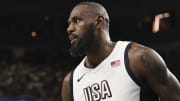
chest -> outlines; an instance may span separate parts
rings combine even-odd
[[[83,101],[99,101],[102,99],[116,99],[120,95],[125,96],[123,95],[128,95],[128,92],[130,92],[134,89],[138,89],[136,85],[129,76],[126,71],[124,66],[122,65],[118,65],[120,66],[113,67],[110,65],[106,65],[102,68],[104,69],[99,69],[97,73],[97,70],[95,73],[94,71],[81,73],[80,74],[76,73],[76,75],[74,79],[74,91],[76,91],[75,95],[77,95],[76,97],[80,99],[85,98],[83,99],[87,99]],[[127,90],[128,88],[130,90]],[[126,90],[124,90],[125,88]],[[132,88],[129,88],[130,87]]]

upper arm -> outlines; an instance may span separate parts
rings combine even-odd
[[[159,54],[152,49],[136,44],[135,45],[134,44],[129,52],[129,56],[130,64],[132,68],[132,70],[138,78],[145,80],[145,81],[152,90],[164,101],[180,101],[180,84],[176,77],[169,71],[164,61]]]
[[[68,73],[65,77],[62,84],[62,88],[61,93],[62,101],[71,101],[70,90],[70,77],[71,73]]]

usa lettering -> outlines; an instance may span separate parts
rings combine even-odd
[[[86,101],[100,101],[102,99],[106,99],[112,97],[111,91],[108,83],[106,80],[102,80],[104,81],[101,81],[101,84],[95,83],[94,84],[83,89]]]

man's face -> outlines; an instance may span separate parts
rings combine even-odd
[[[89,48],[95,39],[95,34],[94,27],[95,17],[89,12],[87,12],[87,5],[78,5],[80,6],[76,6],[72,11],[68,20],[69,27],[68,25],[67,31],[69,35],[69,39],[71,44],[70,53],[73,57],[84,55],[84,54]]]

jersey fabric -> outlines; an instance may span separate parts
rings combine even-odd
[[[71,76],[70,80],[71,84],[71,90],[72,100],[75,101],[159,101],[157,96],[146,86],[140,84],[136,79],[134,75],[130,69],[128,61],[128,50],[131,46],[131,43],[127,41],[118,41],[115,46],[110,55],[103,60],[96,68],[92,69],[85,67],[85,61],[87,57],[84,57],[84,58],[81,62],[75,69],[72,73]]]

